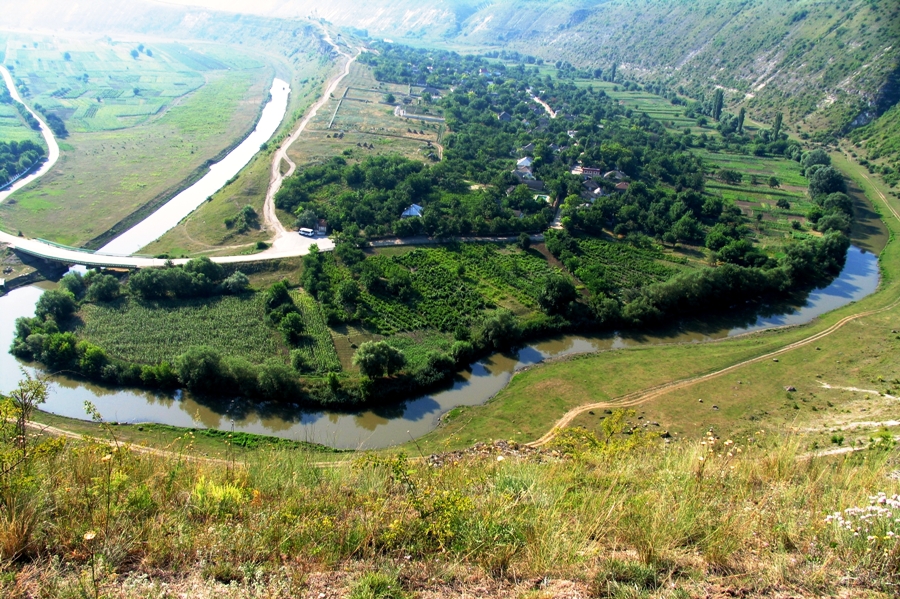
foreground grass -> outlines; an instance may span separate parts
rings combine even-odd
[[[363,596],[366,589],[392,589],[396,596],[465,595],[479,589],[479,596],[576,596],[564,594],[530,594],[517,580],[564,580],[581,596],[628,597],[683,597],[733,589],[746,596],[842,594],[846,596],[889,596],[897,580],[899,547],[888,520],[876,520],[857,537],[826,520],[827,514],[867,504],[873,492],[896,493],[898,482],[889,477],[896,455],[887,440],[858,455],[802,460],[797,445],[774,436],[733,439],[706,437],[665,445],[651,435],[567,436],[557,453],[517,457],[489,451],[472,453],[438,467],[399,458],[366,457],[322,470],[309,452],[281,449],[261,450],[236,466],[114,450],[104,443],[42,440],[30,459],[4,475],[0,528],[0,553],[4,559],[0,587],[7,596],[73,597],[77,596],[162,597],[205,590],[235,596],[287,597],[316,594],[325,579],[333,596]]]

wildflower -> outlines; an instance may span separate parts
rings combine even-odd
[[[705,457],[704,456],[700,456],[699,458],[699,462],[700,460],[701,462],[705,460]]]
[[[96,536],[96,532],[94,531],[88,531],[88,532],[84,534],[84,540],[89,542],[93,540]]]
[[[111,460],[112,459],[112,455],[111,454],[107,454],[100,460],[103,462],[107,462]]]
[[[505,460],[504,456],[500,455],[501,456],[497,456],[497,461],[500,462]]]

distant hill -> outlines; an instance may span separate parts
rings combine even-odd
[[[290,30],[300,17],[319,17],[363,35],[432,44],[513,49],[552,61],[566,61],[578,67],[609,69],[615,63],[621,76],[679,84],[692,96],[708,94],[716,85],[725,88],[729,105],[745,104],[753,118],[771,122],[776,112],[784,111],[786,122],[814,130],[843,133],[868,123],[889,110],[900,98],[900,2],[894,0],[595,0],[591,2],[576,0],[334,0],[170,0],[176,4],[104,0],[60,6],[54,0],[32,0],[26,3],[0,0],[6,26],[50,27],[52,22],[99,32],[109,24],[126,25],[162,35],[187,35],[223,40],[250,39],[277,44],[290,43]],[[255,12],[257,17],[238,16],[216,10]]]
[[[744,101],[756,118],[772,119],[776,110],[784,110],[787,122],[806,120],[808,125],[834,131],[865,123],[888,110],[900,96],[900,4],[894,0],[849,0],[835,3],[815,0],[610,0],[598,3],[551,2],[531,0],[500,0],[476,12],[464,22],[456,41],[503,45],[554,60],[566,60],[577,66],[608,68],[615,62],[623,75],[666,80],[700,92],[717,85],[727,88],[729,102]]]

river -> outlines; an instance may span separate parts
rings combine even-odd
[[[157,211],[98,250],[98,253],[116,256],[130,256],[151,243],[177,225],[244,168],[259,151],[262,144],[269,141],[281,124],[287,109],[290,88],[287,82],[275,78],[270,91],[271,98],[264,108],[254,131],[223,159],[211,166],[209,172],[198,181],[175,196]]]
[[[39,168],[30,174],[18,180],[11,186],[0,192],[0,202],[5,201],[11,194],[29,184],[45,174],[53,167],[60,157],[60,148],[52,133],[40,114],[34,111],[24,103],[15,86],[12,76],[5,66],[0,66],[0,74],[13,100],[23,105],[34,118],[40,123],[42,135],[48,148],[47,158]]]
[[[187,427],[229,428],[233,418],[236,430],[320,443],[339,448],[380,448],[403,442],[426,434],[437,426],[440,416],[454,407],[482,404],[504,388],[516,370],[554,357],[651,344],[700,342],[772,327],[805,323],[822,314],[867,296],[877,289],[879,278],[877,255],[854,246],[848,251],[846,264],[840,275],[826,288],[813,291],[802,306],[781,306],[761,311],[764,315],[750,315],[712,322],[692,322],[666,332],[586,336],[570,335],[531,344],[512,354],[495,354],[458,373],[450,388],[390,407],[349,413],[329,411],[303,412],[295,407],[232,401],[199,400],[186,393],[165,394],[104,386],[53,375],[49,399],[42,409],[73,418],[85,418],[84,401],[91,401],[106,420],[125,422],[155,422]],[[12,343],[15,318],[33,315],[35,304],[43,290],[53,285],[49,283],[17,289],[0,299],[0,378],[0,392],[7,393],[16,386],[20,367],[26,366],[4,350]]]

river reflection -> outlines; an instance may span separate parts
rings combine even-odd
[[[851,246],[842,274],[826,288],[814,291],[801,301],[760,307],[719,318],[684,322],[668,329],[649,332],[628,332],[591,336],[568,335],[531,344],[513,353],[494,354],[459,373],[446,389],[415,399],[369,410],[304,412],[291,405],[194,397],[180,392],[169,394],[108,387],[60,376],[53,376],[50,397],[42,409],[68,417],[85,418],[84,401],[91,401],[106,420],[126,422],[157,422],[178,426],[229,429],[233,419],[235,430],[319,443],[339,448],[376,448],[401,443],[426,434],[436,426],[441,415],[454,407],[482,404],[505,387],[516,370],[559,356],[648,345],[707,341],[771,327],[805,323],[824,313],[865,297],[876,290],[879,278],[877,256]],[[33,315],[34,306],[43,289],[36,285],[15,290],[0,300],[0,346],[7,348],[12,341],[16,317]],[[0,391],[8,392],[16,386],[22,364],[5,351],[0,354]]]

